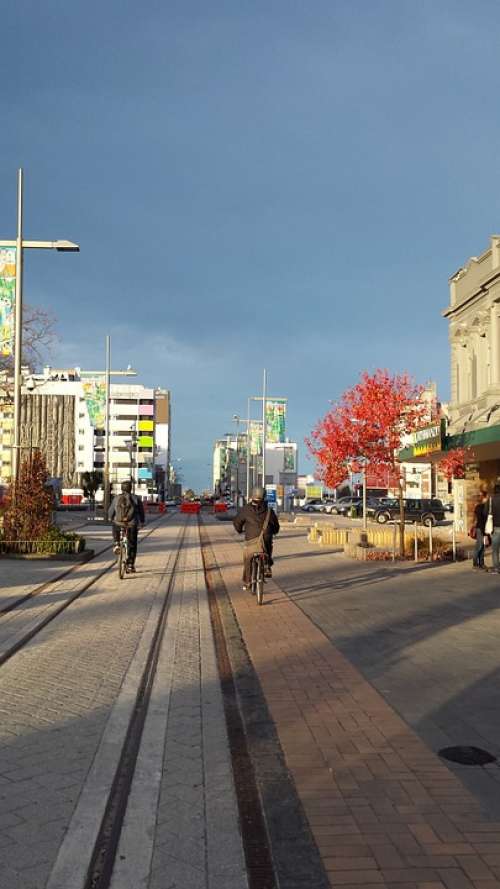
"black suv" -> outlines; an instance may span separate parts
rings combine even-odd
[[[441,500],[435,499],[404,499],[405,521],[416,522],[429,526],[445,519],[445,511]],[[374,507],[369,508],[368,514],[380,523],[385,523],[391,520],[400,518],[400,511],[399,500],[395,499],[391,500],[388,499]]]

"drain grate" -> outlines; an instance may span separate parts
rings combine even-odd
[[[438,755],[451,762],[463,765],[478,766],[482,766],[496,762],[497,758],[492,754],[480,748],[473,746],[454,746],[441,749]]]

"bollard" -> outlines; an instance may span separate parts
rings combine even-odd
[[[396,527],[397,529],[397,524],[398,523],[394,522],[393,527],[393,544],[392,555],[392,559],[393,563],[395,561],[396,545],[397,532]]]
[[[417,521],[415,521],[414,526],[414,561],[418,563],[418,546],[417,525]]]
[[[432,529],[433,527],[431,522],[429,525],[429,561],[433,562],[432,561],[433,553],[433,534]]]
[[[456,539],[455,524],[453,519],[452,528],[452,546],[453,560],[455,563],[456,559]]]

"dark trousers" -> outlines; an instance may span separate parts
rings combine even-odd
[[[243,583],[246,585],[250,584],[251,580],[251,566],[253,555],[251,549],[245,546],[243,562]],[[273,545],[272,538],[263,540],[267,557],[267,563],[270,567],[273,563],[272,555]]]
[[[138,529],[138,524],[131,524],[127,526],[128,548],[128,564],[134,567],[137,553]],[[114,523],[112,527],[113,537],[115,543],[118,544],[120,540],[120,536],[121,526]]]

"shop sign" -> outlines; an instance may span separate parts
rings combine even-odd
[[[413,456],[421,456],[442,450],[443,424],[440,422],[416,431],[411,435],[411,445]]]

